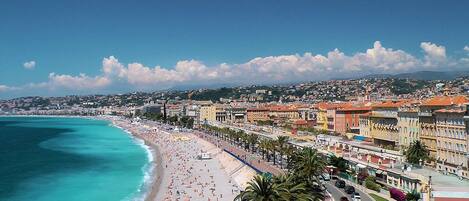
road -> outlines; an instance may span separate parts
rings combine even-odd
[[[351,195],[344,192],[343,189],[336,188],[334,184],[335,180],[330,180],[332,181],[325,182],[325,187],[326,185],[327,190],[332,196],[335,201],[340,201],[340,198],[344,196],[351,200]],[[369,195],[357,188],[355,188],[358,193],[360,194],[361,198],[362,201],[374,201]]]

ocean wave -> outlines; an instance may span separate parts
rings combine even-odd
[[[155,157],[154,154],[156,154],[152,149],[151,147],[146,144],[144,140],[136,137],[129,131],[128,130],[117,125],[111,123],[110,125],[120,129],[126,133],[132,138],[133,142],[143,148],[147,154],[147,157],[148,161],[142,168],[143,175],[143,180],[135,195],[134,195],[129,198],[128,198],[124,200],[140,201],[144,201],[146,197],[147,197],[151,190],[152,184],[153,179],[156,175],[153,174],[154,170],[154,168],[156,168],[155,164],[153,162]]]

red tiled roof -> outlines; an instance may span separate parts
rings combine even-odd
[[[423,101],[422,105],[425,106],[443,106],[458,105],[466,103],[468,103],[469,101],[466,96],[437,96]]]
[[[459,109],[439,109],[441,110],[437,110],[434,112],[441,113],[465,113],[465,110]]]
[[[371,110],[371,107],[357,106],[347,106],[343,108],[339,108],[338,111],[367,111]]]
[[[395,108],[399,107],[408,102],[408,100],[399,100],[395,101],[386,101],[372,105],[374,106],[371,107],[376,108]]]

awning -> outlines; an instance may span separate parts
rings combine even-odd
[[[366,168],[366,166],[361,164],[357,164],[357,167],[362,168]]]
[[[378,170],[377,169],[376,174],[382,174],[384,172],[382,170]]]

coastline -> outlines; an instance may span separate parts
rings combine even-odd
[[[144,197],[144,201],[151,201],[155,200],[159,192],[162,181],[162,177],[164,174],[164,169],[162,165],[162,158],[159,149],[158,145],[152,143],[139,137],[139,139],[145,140],[144,141],[144,142],[150,149],[152,156],[153,154],[154,160],[152,161],[153,165],[153,169],[150,174],[150,180],[151,180],[146,188],[147,191],[145,196]]]
[[[122,125],[118,125],[114,120],[103,116],[97,116],[93,118],[95,119],[107,121],[113,126],[122,130],[129,135],[135,139],[142,140],[145,146],[147,146],[143,148],[149,149],[150,152],[153,158],[154,159],[150,162],[153,167],[152,171],[149,174],[149,184],[144,179],[143,183],[144,187],[143,201],[152,201],[156,200],[157,195],[160,190],[161,185],[164,174],[164,169],[162,165],[162,157],[161,153],[160,148],[158,144],[154,143],[140,135],[127,129],[122,127]]]
[[[137,195],[139,196],[135,198],[140,198],[144,201],[152,201],[156,200],[162,181],[164,174],[164,169],[162,165],[162,157],[161,153],[160,148],[158,144],[154,143],[142,136],[135,132],[133,132],[127,128],[124,128],[128,125],[121,125],[117,124],[114,118],[110,116],[88,116],[66,115],[0,115],[0,117],[34,117],[57,118],[77,118],[95,120],[99,120],[107,122],[112,126],[117,128],[123,131],[135,140],[141,140],[143,145],[143,149],[148,149],[154,160],[148,163],[153,166],[151,171],[145,172],[144,174],[148,173],[149,179],[144,175],[143,187],[142,191],[142,195]]]
[[[167,131],[165,127],[151,122],[133,122],[128,119],[116,116],[66,116],[72,118],[81,118],[105,121],[109,125],[117,128],[123,131],[145,150],[146,149],[148,161],[142,169],[144,174],[143,180],[131,200],[151,201],[162,200],[233,200],[241,186],[240,183],[245,183],[251,170],[233,158],[226,157],[225,153],[215,145],[201,138],[193,133],[172,133]],[[203,160],[197,159],[199,153],[206,152],[213,156],[213,160]],[[42,117],[54,117],[50,115],[38,115]]]

